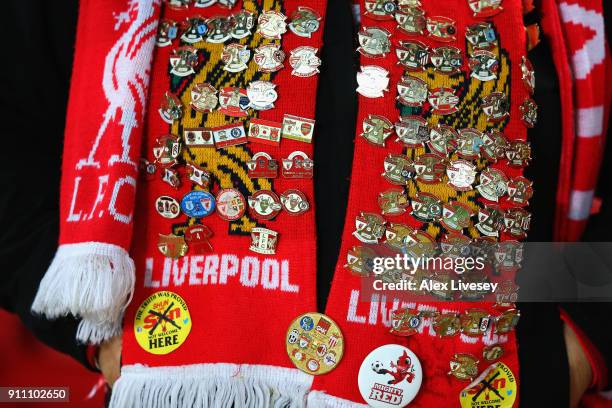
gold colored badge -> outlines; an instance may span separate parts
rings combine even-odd
[[[288,329],[286,337],[286,348],[288,356],[298,369],[309,374],[316,375],[326,374],[337,366],[342,358],[344,350],[344,343],[343,336],[337,324],[326,315],[314,312],[310,312],[301,315],[292,322]]]
[[[185,341],[191,329],[192,323],[187,304],[178,294],[167,291],[161,291],[153,294],[143,301],[136,313],[134,324],[134,335],[139,345],[146,351],[153,354],[162,355],[168,354],[180,347]]]

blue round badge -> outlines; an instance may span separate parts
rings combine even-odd
[[[181,201],[181,209],[187,216],[195,218],[202,218],[211,214],[215,208],[215,198],[211,193],[204,191],[192,191],[184,196]]]
[[[304,316],[300,321],[300,326],[303,330],[308,331],[312,330],[312,329],[314,326],[314,322],[312,318],[308,316]]]

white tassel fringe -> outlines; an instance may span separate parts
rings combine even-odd
[[[242,365],[221,363],[219,364],[202,364],[172,367],[150,367],[142,365],[134,365],[124,366],[120,377],[113,387],[110,404],[111,408],[239,408],[247,407],[260,408],[283,408],[304,407],[306,403],[306,395],[311,385],[313,377],[296,369],[261,365]]]
[[[135,279],[135,266],[127,251],[117,245],[95,242],[60,245],[54,259],[41,282],[32,306],[32,311],[52,319],[70,314],[84,319],[79,328],[77,337],[80,341],[95,344],[107,339],[118,333],[123,313],[133,294]]]
[[[366,404],[358,403],[348,400],[329,395],[324,392],[318,391],[313,391],[308,394],[308,398],[307,403],[308,408],[357,408],[363,407],[367,408],[369,406]]]

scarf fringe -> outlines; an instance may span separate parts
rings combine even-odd
[[[96,344],[119,333],[123,313],[133,294],[135,279],[135,266],[127,251],[117,245],[95,242],[60,245],[54,259],[41,282],[32,306],[32,312],[43,315],[52,319],[70,314],[83,320],[79,326],[77,337],[81,342]]]
[[[365,404],[359,403],[333,396],[321,391],[311,391],[308,395],[308,408],[346,408],[369,407]]]
[[[150,367],[138,364],[123,366],[121,376],[114,385],[110,403],[110,408],[172,408],[187,407],[194,408],[243,407],[266,408],[305,407],[307,393],[312,383],[312,376],[295,369],[261,365],[242,365],[222,363],[218,364],[202,364],[172,367]]]

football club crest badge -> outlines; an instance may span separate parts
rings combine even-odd
[[[177,38],[178,34],[178,26],[176,22],[171,20],[164,19],[160,21],[157,34],[156,41],[156,45],[160,47],[165,47],[171,45],[172,41]]]
[[[434,222],[440,220],[442,213],[442,202],[439,198],[432,194],[424,192],[418,192],[415,197],[412,198],[411,203],[412,209],[410,214],[419,221],[426,222]]]
[[[240,39],[245,38],[251,35],[251,30],[254,26],[255,22],[254,15],[252,12],[243,9],[238,12],[232,16],[233,25],[231,29],[231,36],[236,39]]]
[[[275,89],[276,85],[269,81],[259,80],[261,81],[256,81],[250,82],[246,90],[248,99],[250,100],[249,106],[258,111],[268,110],[274,108],[274,103],[277,99],[278,95]]]
[[[464,353],[456,353],[450,361],[449,365],[451,370],[447,373],[460,380],[465,381],[472,381],[478,374],[478,364],[479,360],[472,355]]]
[[[293,33],[301,37],[310,38],[312,34],[318,30],[320,26],[321,17],[316,11],[310,8],[302,6],[300,6],[291,14],[291,21],[288,26]]]
[[[190,254],[196,254],[200,255],[209,253],[213,251],[212,245],[209,240],[213,235],[213,233],[210,228],[204,225],[199,224],[195,224],[188,227],[185,231],[184,238],[189,247]]]
[[[181,185],[181,182],[179,174],[177,170],[176,169],[168,168],[164,168],[161,177],[162,181],[169,185],[175,189],[179,189]]]
[[[240,72],[247,69],[247,64],[250,58],[251,53],[249,49],[243,44],[236,43],[232,43],[225,46],[221,55],[221,59],[225,65],[223,69],[229,72],[235,73]]]
[[[290,51],[289,62],[290,66],[293,68],[292,75],[299,77],[309,77],[317,74],[320,72],[318,68],[321,64],[320,58],[316,55],[318,51],[316,48],[308,46],[300,46]]]
[[[231,188],[227,189],[223,189],[219,191],[216,197],[216,210],[220,218],[227,221],[235,221],[241,218],[244,214],[246,210],[246,201],[243,195],[236,189]]]
[[[508,147],[506,150],[505,155],[508,162],[509,166],[517,168],[521,168],[527,166],[531,160],[531,149],[530,144],[522,141],[517,140],[517,141],[510,142]]]
[[[445,157],[452,153],[456,148],[459,135],[455,129],[447,125],[441,125],[439,124],[431,128],[429,140],[426,143],[433,153],[439,154]]]
[[[191,191],[183,196],[181,203],[181,209],[183,213],[189,217],[196,218],[202,218],[211,214],[215,208],[215,198],[209,191]]]
[[[441,222],[445,228],[452,231],[461,232],[464,228],[468,228],[471,224],[470,219],[472,217],[473,213],[468,205],[455,201],[451,201],[451,202],[443,206]]]
[[[428,97],[428,87],[426,82],[418,78],[411,76],[403,76],[399,82],[398,80],[397,87],[398,93],[397,100],[403,105],[411,107],[421,107]]]
[[[535,101],[530,98],[526,98],[518,109],[521,111],[521,118],[524,125],[529,128],[533,128],[537,123],[537,105]]]
[[[188,179],[204,189],[208,190],[210,185],[211,177],[209,172],[202,168],[192,163],[188,163],[186,166],[187,171]]]
[[[365,11],[364,15],[372,19],[377,20],[392,20],[395,12],[397,8],[397,6],[394,0],[365,0]]]
[[[312,119],[299,117],[292,115],[286,114],[283,116],[282,129],[282,137],[293,140],[309,143],[311,143],[313,137],[315,121]]]
[[[436,88],[431,91],[428,97],[428,100],[432,107],[432,113],[438,115],[447,115],[455,113],[458,111],[457,105],[459,102],[459,97],[455,95],[455,90],[451,88],[439,87],[441,88]]]
[[[163,217],[169,219],[174,219],[180,215],[180,206],[177,200],[172,197],[168,196],[161,196],[156,199],[155,205],[157,212]]]
[[[401,116],[400,121],[395,124],[395,131],[397,135],[397,140],[401,142],[408,147],[413,148],[421,146],[424,146],[425,142],[429,139],[429,127],[426,119],[422,117],[413,115],[411,116]]]
[[[515,205],[523,207],[528,205],[531,198],[533,194],[532,182],[527,179],[523,177],[519,176],[510,180],[508,183],[508,193],[509,201]]]
[[[533,66],[531,62],[524,56],[522,57],[521,68],[522,80],[528,90],[530,94],[533,94],[535,89],[535,74]]]
[[[353,234],[357,239],[364,243],[377,244],[384,235],[386,222],[380,214],[362,212],[356,217],[355,224],[356,229]]]
[[[499,92],[494,92],[482,98],[482,108],[484,112],[488,117],[488,121],[496,123],[506,119],[509,115],[510,104],[508,99],[505,93]]]
[[[276,217],[282,208],[282,206],[279,198],[272,190],[260,190],[255,192],[252,196],[248,197],[248,204],[251,209],[253,216],[258,219],[265,220],[270,220]]]
[[[446,169],[444,158],[436,154],[428,153],[419,156],[414,162],[415,174],[416,174],[415,179],[427,184],[433,184],[441,182]]]
[[[379,193],[378,200],[379,207],[381,208],[381,213],[384,215],[399,215],[404,213],[408,207],[409,207],[410,203],[403,189],[399,189],[390,189],[383,192]]]
[[[280,45],[269,43],[261,46],[255,49],[255,53],[253,58],[258,67],[258,71],[263,72],[274,72],[278,71],[284,67],[283,62],[285,58],[285,53],[280,49]]]
[[[278,240],[278,232],[264,228],[256,227],[251,230],[251,244],[249,250],[260,254],[269,255],[275,254]]]
[[[467,26],[466,31],[466,38],[469,44],[472,46],[473,50],[491,50],[497,46],[497,35],[491,22],[479,22],[475,24]]]
[[[479,130],[472,128],[467,128],[459,131],[459,137],[457,140],[457,146],[456,151],[459,157],[470,160],[476,159],[480,157],[480,153],[483,142],[483,134]]]
[[[506,211],[504,217],[504,221],[505,231],[516,238],[520,239],[524,239],[526,237],[530,227],[531,219],[531,214],[525,210],[521,208],[511,208]]]
[[[279,12],[273,10],[269,10],[261,13],[258,19],[257,33],[258,33],[265,38],[272,39],[281,39],[282,34],[286,33],[287,29],[286,16]]]
[[[412,35],[422,35],[426,28],[426,23],[425,12],[421,8],[408,6],[409,7],[400,7],[395,14],[395,19],[398,25],[397,28],[407,34]]]
[[[504,225],[503,218],[504,220],[504,211],[498,206],[494,205],[490,205],[483,208],[479,208],[478,217],[478,221],[475,226],[483,235],[491,237],[499,237],[499,231],[503,229]]]
[[[347,261],[344,266],[350,270],[355,275],[363,277],[367,277],[372,273],[373,269],[374,258],[377,256],[373,249],[363,246],[355,246],[347,252]]]
[[[358,85],[357,92],[363,96],[369,98],[378,98],[384,96],[383,92],[388,91],[389,79],[389,75],[388,71],[381,67],[373,65],[369,65],[365,66],[361,66],[361,70],[357,74],[357,81]]]
[[[208,128],[183,128],[183,137],[185,145],[191,147],[214,147],[214,139],[212,134],[212,130]]]
[[[250,120],[248,135],[249,141],[259,143],[271,145],[275,146],[279,146],[281,137],[282,128],[282,124],[277,122],[255,118]]]
[[[169,92],[166,92],[163,97],[162,102],[158,111],[162,119],[165,122],[172,125],[174,121],[180,119],[183,114],[183,110],[181,101],[179,100],[177,96]]]
[[[378,115],[369,114],[368,117],[363,120],[362,125],[363,132],[360,134],[364,139],[370,143],[377,146],[385,146],[385,141],[393,132],[393,125],[390,120],[382,116]]]
[[[472,190],[472,186],[475,181],[477,173],[476,170],[476,165],[470,162],[463,160],[454,160],[449,163],[447,167],[446,172],[448,179],[448,184],[454,189],[458,191],[467,191]]]
[[[505,195],[508,190],[508,177],[499,169],[488,167],[480,173],[479,184],[475,187],[482,197],[490,201],[498,202],[501,197]]]
[[[449,18],[440,16],[435,16],[433,17],[428,17],[426,25],[428,33],[428,36],[434,40],[442,42],[451,42],[456,40],[456,25],[455,21]]]
[[[152,150],[153,150],[153,155],[156,163],[163,167],[171,167],[177,164],[177,160],[181,151],[181,143],[179,137],[171,134],[167,134],[157,138]]]
[[[384,161],[384,171],[382,175],[386,180],[395,185],[405,185],[412,177],[414,173],[414,168],[412,163],[407,156],[396,154],[389,154]]]
[[[473,16],[476,18],[484,18],[491,17],[503,11],[503,9],[501,6],[502,0],[468,0],[469,7],[473,10]]]
[[[280,199],[282,205],[287,214],[295,216],[300,215],[307,211],[309,208],[309,204],[307,199],[305,195],[301,191],[294,189],[288,189],[281,194]]]
[[[461,52],[461,50],[455,47],[447,46],[442,46],[433,49],[430,58],[435,70],[440,73],[448,75],[452,75],[459,72],[463,63]]]
[[[258,152],[252,156],[251,160],[247,161],[248,174],[249,178],[253,179],[262,178],[276,178],[278,174],[278,165],[277,161],[272,158],[268,153],[264,152]]]
[[[198,111],[207,113],[213,111],[216,107],[218,103],[217,90],[211,85],[207,83],[198,83],[192,87],[191,92],[191,101],[190,106],[194,109]]]
[[[169,60],[171,67],[171,74],[181,77],[189,76],[195,73],[195,66],[197,65],[198,61],[197,49],[189,46],[184,46],[174,50],[172,55]]]
[[[180,258],[187,254],[188,248],[183,236],[179,236],[172,234],[159,234],[157,246],[160,252],[166,257],[176,259]]]
[[[283,177],[291,179],[309,179],[313,177],[314,161],[308,157],[306,153],[299,151],[294,151],[285,158],[282,159],[282,173]]]
[[[426,45],[419,41],[400,41],[398,46],[396,48],[396,55],[398,58],[398,63],[405,67],[409,71],[423,71],[429,60],[429,50]]]
[[[234,87],[221,88],[219,95],[219,106],[220,104],[219,112],[220,112],[228,116],[239,117],[246,117],[250,103],[245,89]]]
[[[233,23],[230,18],[222,17],[215,17],[208,19],[208,31],[206,41],[210,43],[222,43],[226,41],[231,38],[231,32]]]
[[[485,50],[477,50],[473,52],[469,61],[469,65],[471,72],[471,77],[484,82],[494,80],[497,78],[497,72],[499,68],[499,63],[495,55],[489,51]]]
[[[378,58],[385,57],[390,51],[391,45],[390,36],[391,38],[391,33],[384,29],[377,27],[368,27],[362,26],[362,27],[358,34],[358,41],[360,46],[358,47],[357,51],[366,57],[373,58]]]
[[[215,143],[215,145],[218,149],[247,143],[248,141],[243,124],[241,123],[236,123],[217,127],[212,129],[213,136]]]
[[[203,41],[205,37],[204,37],[208,29],[205,19],[199,16],[195,16],[187,18],[183,26],[183,33],[181,37],[182,41],[190,44],[194,44],[198,42]]]
[[[490,131],[482,134],[482,139],[483,143],[481,147],[481,152],[484,157],[489,161],[494,163],[503,158],[508,147],[508,140],[502,132],[495,130]]]

